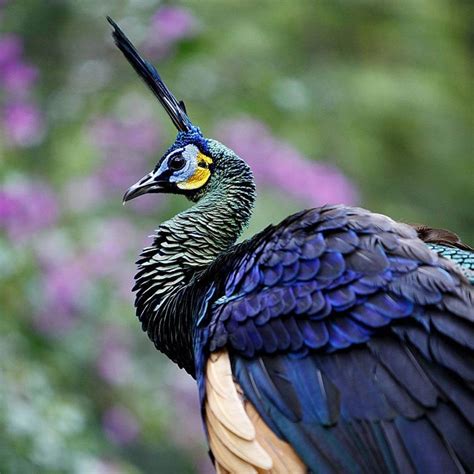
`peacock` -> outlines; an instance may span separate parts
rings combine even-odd
[[[124,203],[146,193],[171,193],[185,196],[194,205],[158,226],[151,245],[142,250],[135,279],[136,312],[143,329],[159,350],[196,379],[204,428],[216,472],[223,473],[445,473],[474,471],[474,291],[459,265],[472,277],[473,251],[448,232],[437,241],[438,230],[410,226],[361,208],[338,205],[326,205],[296,213],[240,243],[235,243],[251,216],[256,194],[253,173],[244,160],[218,141],[205,137],[189,118],[184,103],[173,96],[152,64],[142,58],[117,24],[109,18],[116,45],[163,106],[179,133],[152,171],[125,192]]]

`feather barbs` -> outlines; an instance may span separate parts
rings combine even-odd
[[[272,473],[277,474],[306,472],[306,468],[296,454],[291,446],[281,440],[269,429],[251,404],[243,398],[241,388],[234,382],[228,352],[224,350],[211,354],[207,363],[206,374],[206,389],[205,416],[208,434],[209,444],[215,459],[217,473]]]

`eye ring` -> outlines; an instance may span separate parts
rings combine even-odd
[[[186,160],[181,154],[179,154],[172,156],[168,161],[168,166],[170,170],[174,171],[178,171],[182,169],[185,166]]]

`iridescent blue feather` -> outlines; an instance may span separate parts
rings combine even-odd
[[[238,246],[208,269],[209,279],[218,269],[228,275],[215,293],[224,292],[211,306],[201,325],[207,335],[206,346],[211,352],[226,347],[230,350],[235,378],[267,424],[282,438],[290,442],[310,469],[319,472],[457,472],[458,468],[474,467],[474,456],[469,448],[473,444],[474,402],[466,396],[474,382],[474,309],[473,292],[445,259],[439,257],[420,241],[412,228],[360,209],[327,206],[295,215]],[[420,438],[436,449],[428,453],[420,443]],[[467,434],[465,439],[454,438],[459,431]]]

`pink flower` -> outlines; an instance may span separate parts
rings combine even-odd
[[[40,332],[52,336],[60,335],[71,330],[77,322],[78,315],[82,313],[87,300],[90,287],[93,283],[88,270],[80,258],[74,257],[68,259],[64,259],[52,264],[47,265],[42,268],[42,285],[41,289],[42,301],[37,313],[34,315],[33,324]]]
[[[36,68],[27,63],[23,59],[23,47],[21,38],[13,34],[0,37],[0,84],[5,90],[9,96],[13,95],[17,97],[25,97],[29,92],[31,87],[38,77],[38,72]]]
[[[192,36],[195,31],[197,24],[196,20],[189,10],[181,7],[169,6],[163,6],[155,13],[152,19],[152,27],[155,31],[159,40],[170,43],[188,37]]]
[[[125,155],[131,152],[140,156],[145,155],[149,155],[155,152],[160,142],[160,138],[157,127],[153,123],[150,117],[141,117],[128,121],[123,121],[108,117],[100,117],[92,122],[90,132],[93,143],[106,155],[113,155],[118,152]]]
[[[41,302],[32,322],[38,330],[50,336],[60,335],[72,329],[85,313],[95,311],[97,287],[110,288],[116,296],[122,298],[128,305],[132,303],[131,282],[130,276],[134,269],[133,260],[138,249],[144,245],[142,234],[128,220],[119,218],[111,219],[100,218],[94,223],[84,222],[83,227],[85,248],[79,248],[64,234],[59,230],[38,236],[31,243],[41,270],[40,288],[37,293],[41,295]],[[114,338],[113,334],[104,339],[103,349],[97,367],[100,374],[111,383],[120,384],[128,377],[129,371],[128,344],[118,336]],[[3,208],[5,213],[12,213],[9,202]],[[71,239],[82,239],[78,236]]]
[[[56,308],[58,313],[65,313],[72,312],[80,307],[81,303],[81,294],[83,297],[84,283],[88,281],[88,270],[82,262],[80,258],[76,258],[65,262],[47,271],[44,290],[44,294],[47,307]]]
[[[130,274],[133,270],[131,253],[135,253],[142,243],[142,239],[138,231],[125,219],[102,219],[95,225],[89,225],[86,230],[88,246],[84,249],[73,249],[61,248],[61,239],[49,242],[46,235],[32,243],[41,267],[42,274],[40,292],[42,299],[40,307],[34,317],[34,326],[42,332],[54,336],[71,330],[84,312],[90,310],[96,288],[103,284],[112,287],[115,294],[121,296],[129,302],[131,298],[131,285]],[[99,365],[99,372],[112,383],[120,383],[121,378],[126,374],[127,346],[118,344],[113,350],[107,343],[104,347],[104,360]],[[114,371],[121,363],[124,370],[119,374]]]
[[[157,153],[161,143],[161,139],[158,128],[154,125],[151,117],[145,114],[141,117],[137,117],[130,121],[122,121],[107,117],[102,117],[95,120],[90,127],[90,135],[92,141],[102,153],[104,160],[102,167],[95,173],[94,180],[96,186],[100,187],[101,194],[112,194],[120,201],[126,189],[140,179],[150,171],[149,157]],[[137,211],[147,213],[155,210],[161,203],[155,196],[146,196],[135,202],[130,203],[130,207]]]
[[[162,6],[155,14],[152,19],[150,29],[145,42],[145,49],[148,54],[160,57],[167,54],[177,42],[195,36],[198,29],[198,23],[196,19],[188,9],[182,7],[170,6]]]
[[[225,145],[236,151],[252,168],[258,185],[267,186],[279,192],[284,192],[310,206],[317,206],[329,203],[355,204],[358,198],[355,186],[334,166],[309,160],[302,155],[292,146],[273,136],[263,123],[247,118],[227,122],[219,128],[217,135]]]
[[[50,187],[45,183],[38,181],[22,181],[18,182],[7,183],[0,192],[0,228],[6,231],[11,240],[16,241],[26,239],[30,237],[38,231],[49,227],[55,223],[59,216],[59,209],[56,195]]]
[[[14,95],[17,97],[24,97],[29,93],[30,89],[38,77],[38,71],[36,68],[21,61],[14,61],[6,64],[2,69],[0,76],[0,84],[3,84],[4,88],[9,95]]]
[[[3,127],[6,138],[11,147],[27,147],[36,144],[41,140],[43,133],[43,125],[41,115],[37,107],[30,103],[24,102],[17,102],[6,106],[3,112]]]
[[[5,67],[12,62],[18,61],[21,57],[23,52],[22,41],[20,37],[16,35],[11,34],[9,35],[5,35],[0,38],[0,75]]]

